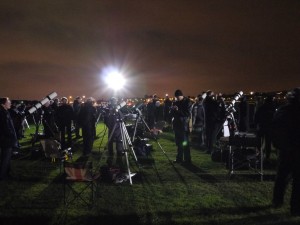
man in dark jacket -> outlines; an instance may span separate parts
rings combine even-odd
[[[193,132],[197,134],[197,144],[200,146],[205,146],[206,142],[205,123],[205,111],[204,107],[203,102],[206,96],[206,93],[202,93],[197,96],[196,101],[193,106],[192,109],[192,118]]]
[[[74,118],[73,123],[74,121],[75,132],[76,138],[80,138],[80,127],[78,123],[78,116],[80,111],[81,105],[82,104],[81,101],[81,97],[79,96],[77,97],[76,97],[73,103]]]
[[[147,123],[150,129],[153,129],[156,121],[156,107],[157,109],[156,105],[157,97],[156,95],[153,95],[153,97],[148,103],[146,109],[147,107]]]
[[[206,118],[205,116],[206,122],[205,120],[206,130],[207,149],[206,153],[212,154],[214,151],[214,147],[216,143],[218,133],[220,125],[219,107],[218,103],[215,98],[214,92],[209,90],[210,91],[206,91],[207,95],[203,103],[204,104],[205,112]]]
[[[117,110],[118,101],[117,98],[113,97],[110,100],[110,104],[109,104],[107,109],[106,109],[104,121],[106,125],[108,128],[108,137],[109,139],[107,145],[108,143],[108,154],[107,163],[110,168],[113,164],[114,154],[114,142],[115,144],[115,148],[117,157],[116,158],[116,162],[117,166],[119,166],[121,170],[125,170],[126,169],[124,164],[123,161],[124,150],[123,146],[121,129],[120,125],[122,118],[123,120],[123,116],[122,112]]]
[[[296,216],[300,216],[300,87],[292,90],[287,96],[288,100],[287,104],[279,108],[275,113],[274,118],[272,124],[272,138],[274,146],[279,150],[279,163],[274,187],[273,198],[273,205],[276,207],[280,207],[283,203],[285,191],[291,174],[292,178],[292,191],[290,203],[291,207],[291,214]]]
[[[73,115],[73,110],[72,106],[68,104],[68,99],[65,97],[64,96],[61,100],[61,104],[58,108],[56,113],[58,126],[61,133],[60,138],[61,136],[61,144],[63,149],[67,148],[72,146],[72,140],[71,127],[74,114]],[[68,139],[68,143],[66,145],[65,137],[65,133],[67,132]]]
[[[239,108],[238,126],[239,133],[240,132],[248,132],[249,130],[249,103],[247,102],[247,98],[246,96],[242,96],[240,101]]]
[[[271,139],[272,121],[276,108],[272,96],[268,96],[261,107],[259,107],[254,116],[254,121],[256,125],[257,132],[257,136],[260,141],[259,142],[259,148],[262,148],[262,143],[264,143],[264,147],[263,151],[265,154],[265,160],[269,160],[270,159],[271,149]]]
[[[183,163],[190,164],[191,162],[190,146],[189,142],[190,126],[189,122],[190,122],[192,107],[192,103],[189,98],[183,96],[183,94],[181,90],[176,90],[175,92],[175,96],[177,100],[173,104],[171,108],[171,114],[173,118],[173,128],[175,135],[175,139],[177,147],[177,153],[176,160],[173,162],[179,163]]]
[[[43,114],[43,120],[42,120],[44,131],[45,138],[54,138],[56,133],[57,133],[57,130],[55,122],[55,113],[51,106],[51,101],[50,101],[46,103],[42,106]]]
[[[8,110],[9,110],[11,106],[11,102],[8,97],[3,97],[5,98],[0,98],[0,144],[1,152],[0,173],[0,180],[8,179],[9,175],[10,167],[11,156],[13,149],[14,148],[18,148],[18,141],[11,117]]]
[[[78,122],[80,126],[82,128],[83,146],[84,144],[83,153],[85,155],[87,155],[91,153],[95,137],[95,128],[97,111],[94,105],[95,100],[92,98],[88,98],[84,104],[81,108],[80,111],[78,115]]]

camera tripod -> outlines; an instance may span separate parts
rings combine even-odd
[[[127,130],[125,124],[119,111],[117,111],[117,115],[118,117],[115,124],[114,125],[112,130],[108,139],[107,146],[107,148],[110,142],[111,142],[114,135],[116,131],[116,129],[119,129],[121,134],[122,145],[126,161],[127,170],[130,183],[130,185],[132,185],[132,181],[130,168],[128,156],[128,152],[131,151],[131,152],[134,157],[136,164],[138,161],[136,155],[133,148],[133,145]]]

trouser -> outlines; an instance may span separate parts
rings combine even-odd
[[[71,125],[71,124],[72,123],[68,124],[67,124],[63,126],[60,126],[61,138],[61,144],[63,149],[68,148],[66,147],[71,147],[72,143]],[[67,138],[68,142],[66,145],[65,137],[66,131],[68,136]]]
[[[91,153],[94,141],[94,128],[92,127],[82,127],[83,146],[84,147],[83,150],[83,154],[86,155]]]
[[[220,124],[216,122],[214,122],[210,123],[206,128],[207,140],[207,146],[208,150],[210,153],[213,152],[213,148],[216,143],[218,133],[220,130]]]
[[[266,132],[268,133],[259,134],[260,141],[259,145],[260,144],[259,148],[263,148],[263,144],[264,144],[264,148],[263,151],[265,154],[265,159],[270,159],[271,149],[272,148],[271,141],[271,136],[270,132]]]
[[[75,130],[75,134],[77,138],[80,137],[80,127],[77,121],[74,121]]]
[[[291,213],[296,213],[300,215],[300,167],[299,163],[299,159],[293,159],[293,157],[289,158],[281,154],[279,157],[279,163],[275,182],[273,194],[273,202],[275,205],[279,205],[283,204],[284,200],[284,197],[287,185],[289,181],[290,176],[291,174],[292,180],[292,191],[290,203],[291,207]]]
[[[184,160],[184,161],[189,162],[191,161],[190,149],[189,138],[189,132],[185,131],[181,131],[175,130],[175,139],[177,147],[177,153],[176,160],[180,162]]]
[[[12,149],[11,147],[5,147],[7,148],[2,147],[1,150],[1,156],[0,173],[0,179],[4,179],[7,178],[8,175],[10,170],[10,163],[11,159]]]

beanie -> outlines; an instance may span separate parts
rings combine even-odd
[[[183,95],[182,91],[178,89],[178,90],[175,91],[175,97],[182,96],[183,96]]]

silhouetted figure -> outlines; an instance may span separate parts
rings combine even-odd
[[[78,115],[78,124],[82,127],[83,147],[83,155],[89,155],[92,151],[92,149],[95,137],[95,127],[97,116],[97,111],[95,107],[94,106],[94,99],[92,98],[87,98],[85,103],[81,107],[80,111]]]
[[[105,123],[108,128],[108,136],[109,140],[108,145],[108,156],[107,163],[110,168],[113,164],[114,154],[114,143],[115,145],[116,153],[117,157],[116,158],[116,163],[122,170],[126,170],[123,162],[124,150],[122,142],[122,139],[120,123],[122,123],[123,117],[123,115],[121,111],[117,110],[118,101],[116,97],[112,97],[104,115],[105,115],[104,120]]]
[[[55,112],[52,108],[51,104],[52,102],[50,101],[46,103],[45,103],[42,108],[43,112],[43,117],[42,122],[44,130],[44,134],[45,138],[54,138],[56,133],[57,133],[57,130],[55,122]]]
[[[10,109],[8,110],[10,114],[11,118],[12,119],[15,130],[18,140],[22,138],[24,134],[24,128],[25,112],[25,108],[24,108],[20,106],[15,105],[17,104],[12,104]]]
[[[9,110],[11,106],[11,102],[9,98],[7,97],[3,97],[5,98],[0,98],[0,144],[1,152],[0,173],[0,180],[4,180],[8,178],[9,178],[11,155],[14,148],[18,148],[19,146],[17,136],[14,127],[13,122],[10,115]]]
[[[254,121],[256,125],[257,136],[260,141],[260,145],[257,147],[262,148],[264,142],[264,147],[263,151],[265,154],[265,159],[268,160],[270,159],[271,147],[272,147],[271,138],[272,121],[276,109],[274,104],[273,97],[269,96],[268,96],[263,103],[260,108],[258,108],[254,116]]]
[[[193,134],[194,132],[197,136],[197,143],[199,146],[203,146],[206,145],[206,141],[205,120],[206,120],[205,115],[205,110],[203,102],[206,97],[206,93],[202,93],[197,96],[196,101],[193,105],[192,110],[192,116]]]
[[[275,207],[279,207],[283,204],[284,196],[287,185],[291,174],[292,180],[292,191],[290,203],[291,207],[290,209],[292,215],[300,216],[300,87],[294,89],[287,94],[288,103],[280,108],[275,112],[274,117],[272,124],[272,138],[274,146],[279,150],[279,163],[274,188],[273,199],[273,203]]]
[[[81,107],[82,102],[81,101],[81,97],[77,96],[79,97],[76,97],[73,103],[74,118],[73,123],[74,123],[75,131],[76,138],[80,138],[80,127],[78,123],[78,117]]]
[[[222,93],[220,93],[216,96],[217,108],[217,130],[218,128],[217,135],[217,141],[223,134],[223,125],[226,118],[226,111],[224,98]]]
[[[207,96],[204,101],[204,105],[206,118],[206,134],[207,146],[207,150],[206,152],[210,154],[214,151],[214,147],[216,143],[217,136],[219,129],[219,117],[218,113],[219,109],[218,108],[218,104],[212,91],[207,91]]]
[[[64,96],[61,100],[61,104],[58,108],[56,114],[58,126],[61,133],[60,138],[61,136],[61,144],[63,149],[72,146],[72,139],[71,128],[73,116],[73,110],[72,106],[68,104],[68,99],[65,97]],[[66,145],[65,137],[65,134],[67,133],[67,134],[68,141]]]
[[[167,94],[164,102],[163,111],[163,113],[164,121],[168,123],[169,125],[171,122],[171,118],[169,113],[170,111],[171,105],[172,107],[172,102]]]
[[[176,90],[175,92],[175,96],[177,100],[173,103],[171,110],[171,114],[173,118],[173,128],[175,135],[175,140],[177,147],[177,151],[176,160],[173,162],[180,163],[184,163],[189,164],[191,163],[191,159],[189,139],[190,128],[189,125],[189,121],[191,117],[192,103],[189,98],[183,96],[183,94],[181,90]]]
[[[238,126],[238,130],[241,132],[245,132],[249,131],[249,105],[247,101],[247,97],[246,96],[242,96],[239,106],[239,113]]]
[[[150,129],[153,129],[156,121],[157,115],[157,109],[156,104],[157,98],[156,100],[157,96],[155,95],[153,95],[153,98],[148,102],[147,107],[147,123]]]

